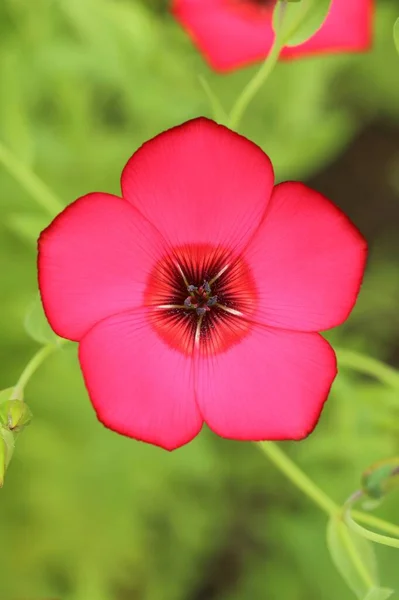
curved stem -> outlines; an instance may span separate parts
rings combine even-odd
[[[257,445],[268,457],[283,474],[297,487],[302,491],[329,516],[333,516],[339,515],[342,509],[322,490],[273,442],[258,442]],[[393,535],[399,538],[399,526],[393,524],[368,513],[352,510],[351,514],[358,521],[385,532]]]
[[[258,442],[257,445],[279,469],[281,471],[316,504],[325,512],[330,516],[335,515],[339,512],[340,507],[303,472],[274,442]]]
[[[267,79],[277,62],[282,47],[278,42],[277,44],[277,37],[270,53],[260,69],[243,90],[231,111],[228,123],[229,128],[233,129],[237,129],[239,124],[246,109],[251,101]]]
[[[369,530],[359,525],[351,518],[345,517],[345,521],[349,528],[363,537],[375,543],[377,543],[391,547],[399,548],[399,539],[394,538],[379,534]]]
[[[227,124],[230,129],[237,129],[244,113],[250,103],[269,76],[276,64],[284,44],[281,35],[277,31],[273,45],[265,61],[255,75],[243,89],[232,109]],[[286,5],[285,2],[280,1],[278,7],[279,11],[280,31]]]
[[[351,510],[351,515],[358,521],[369,525],[394,536],[399,538],[399,526],[398,526],[387,521],[381,519],[370,514],[355,510]]]
[[[341,348],[335,348],[339,366],[346,368],[350,368],[364,374],[372,376],[389,386],[399,389],[399,372],[395,369],[374,358],[362,354],[358,352]]]
[[[60,344],[64,342],[62,339],[57,345],[53,344],[49,344],[41,348],[32,358],[28,363],[19,378],[15,386],[12,394],[10,399],[18,398],[22,399],[24,389],[26,385],[32,376],[38,368],[44,361],[49,355],[59,348]]]
[[[53,217],[64,209],[65,207],[61,201],[41,179],[15,156],[0,142],[0,162],[5,168],[34,199],[42,207]]]
[[[352,511],[352,505],[358,501],[364,494],[360,490],[350,497],[343,507],[343,519],[349,528],[361,536],[373,542],[392,547],[399,548],[399,538],[390,537],[376,533],[365,528],[356,523],[353,518],[354,514]]]
[[[201,85],[206,95],[210,105],[211,106],[214,119],[218,122],[223,123],[227,122],[228,117],[220,101],[216,95],[211,88],[209,84],[205,78],[201,74],[198,78]]]

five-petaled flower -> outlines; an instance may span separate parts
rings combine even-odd
[[[272,13],[276,0],[173,0],[172,10],[176,18],[188,32],[194,42],[214,69],[221,71],[228,71],[263,59],[268,55],[274,40],[274,34],[272,26]],[[285,47],[281,54],[282,58],[294,58],[313,54],[362,51],[370,48],[372,35],[372,21],[374,0],[332,0],[329,13],[322,27],[307,41],[297,46]]]
[[[366,258],[366,243],[356,228],[334,204],[301,183],[287,182],[275,186],[272,165],[261,149],[243,137],[202,117],[164,132],[143,145],[131,158],[122,173],[122,198],[103,193],[91,193],[70,204],[40,236],[38,265],[40,289],[46,315],[57,335],[79,342],[79,359],[90,398],[101,422],[117,432],[173,450],[196,436],[205,422],[220,436],[243,440],[302,439],[314,429],[336,373],[335,353],[318,331],[334,327],[347,319],[359,291]]]

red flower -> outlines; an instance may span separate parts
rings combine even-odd
[[[188,32],[194,42],[214,69],[221,71],[229,71],[250,63],[266,58],[274,39],[271,21],[275,0],[174,0],[172,10],[176,18]],[[282,49],[282,58],[293,58],[313,54],[360,51],[368,49],[371,43],[371,29],[374,0],[333,0],[329,14],[323,25],[312,38],[299,46]]]
[[[358,231],[335,205],[300,183],[288,182],[274,186],[272,165],[261,149],[241,136],[202,117],[172,129],[144,144],[127,163],[121,179],[123,199],[104,193],[91,193],[68,206],[39,237],[39,285],[46,314],[56,334],[80,342],[79,359],[89,394],[100,421],[117,432],[173,450],[198,434],[204,421],[220,436],[242,440],[301,439],[313,431],[337,370],[334,351],[317,332],[338,325],[348,317],[357,297],[365,265],[366,245]]]

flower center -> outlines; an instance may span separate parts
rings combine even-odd
[[[217,295],[212,296],[211,287],[209,281],[204,281],[203,284],[198,287],[191,284],[187,286],[187,290],[190,295],[184,300],[184,307],[196,311],[197,316],[203,316],[210,311],[212,307],[216,305],[218,300]]]
[[[250,330],[251,326],[248,319],[254,311],[256,298],[255,284],[248,266],[242,258],[232,256],[226,249],[200,244],[176,248],[156,264],[149,278],[145,298],[145,304],[152,308],[149,318],[156,332],[170,346],[186,354],[192,354],[196,348],[202,356],[209,356],[225,351],[233,345],[240,342]]]
[[[237,6],[243,6],[255,8],[262,8],[260,9],[266,8],[270,9],[273,8],[276,3],[276,0],[230,0],[230,3]]]
[[[275,0],[247,0],[248,3],[254,4],[258,6],[262,6],[266,7],[271,6],[274,4],[275,4]]]
[[[261,21],[270,22],[271,16],[277,0],[226,0],[230,7],[239,17],[253,22],[257,22]]]

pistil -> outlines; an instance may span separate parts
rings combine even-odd
[[[198,316],[203,317],[211,308],[211,307],[216,305],[218,299],[217,295],[211,296],[212,290],[209,282],[205,280],[202,285],[198,287],[191,284],[187,286],[187,290],[190,295],[184,300],[184,308],[195,310]]]

